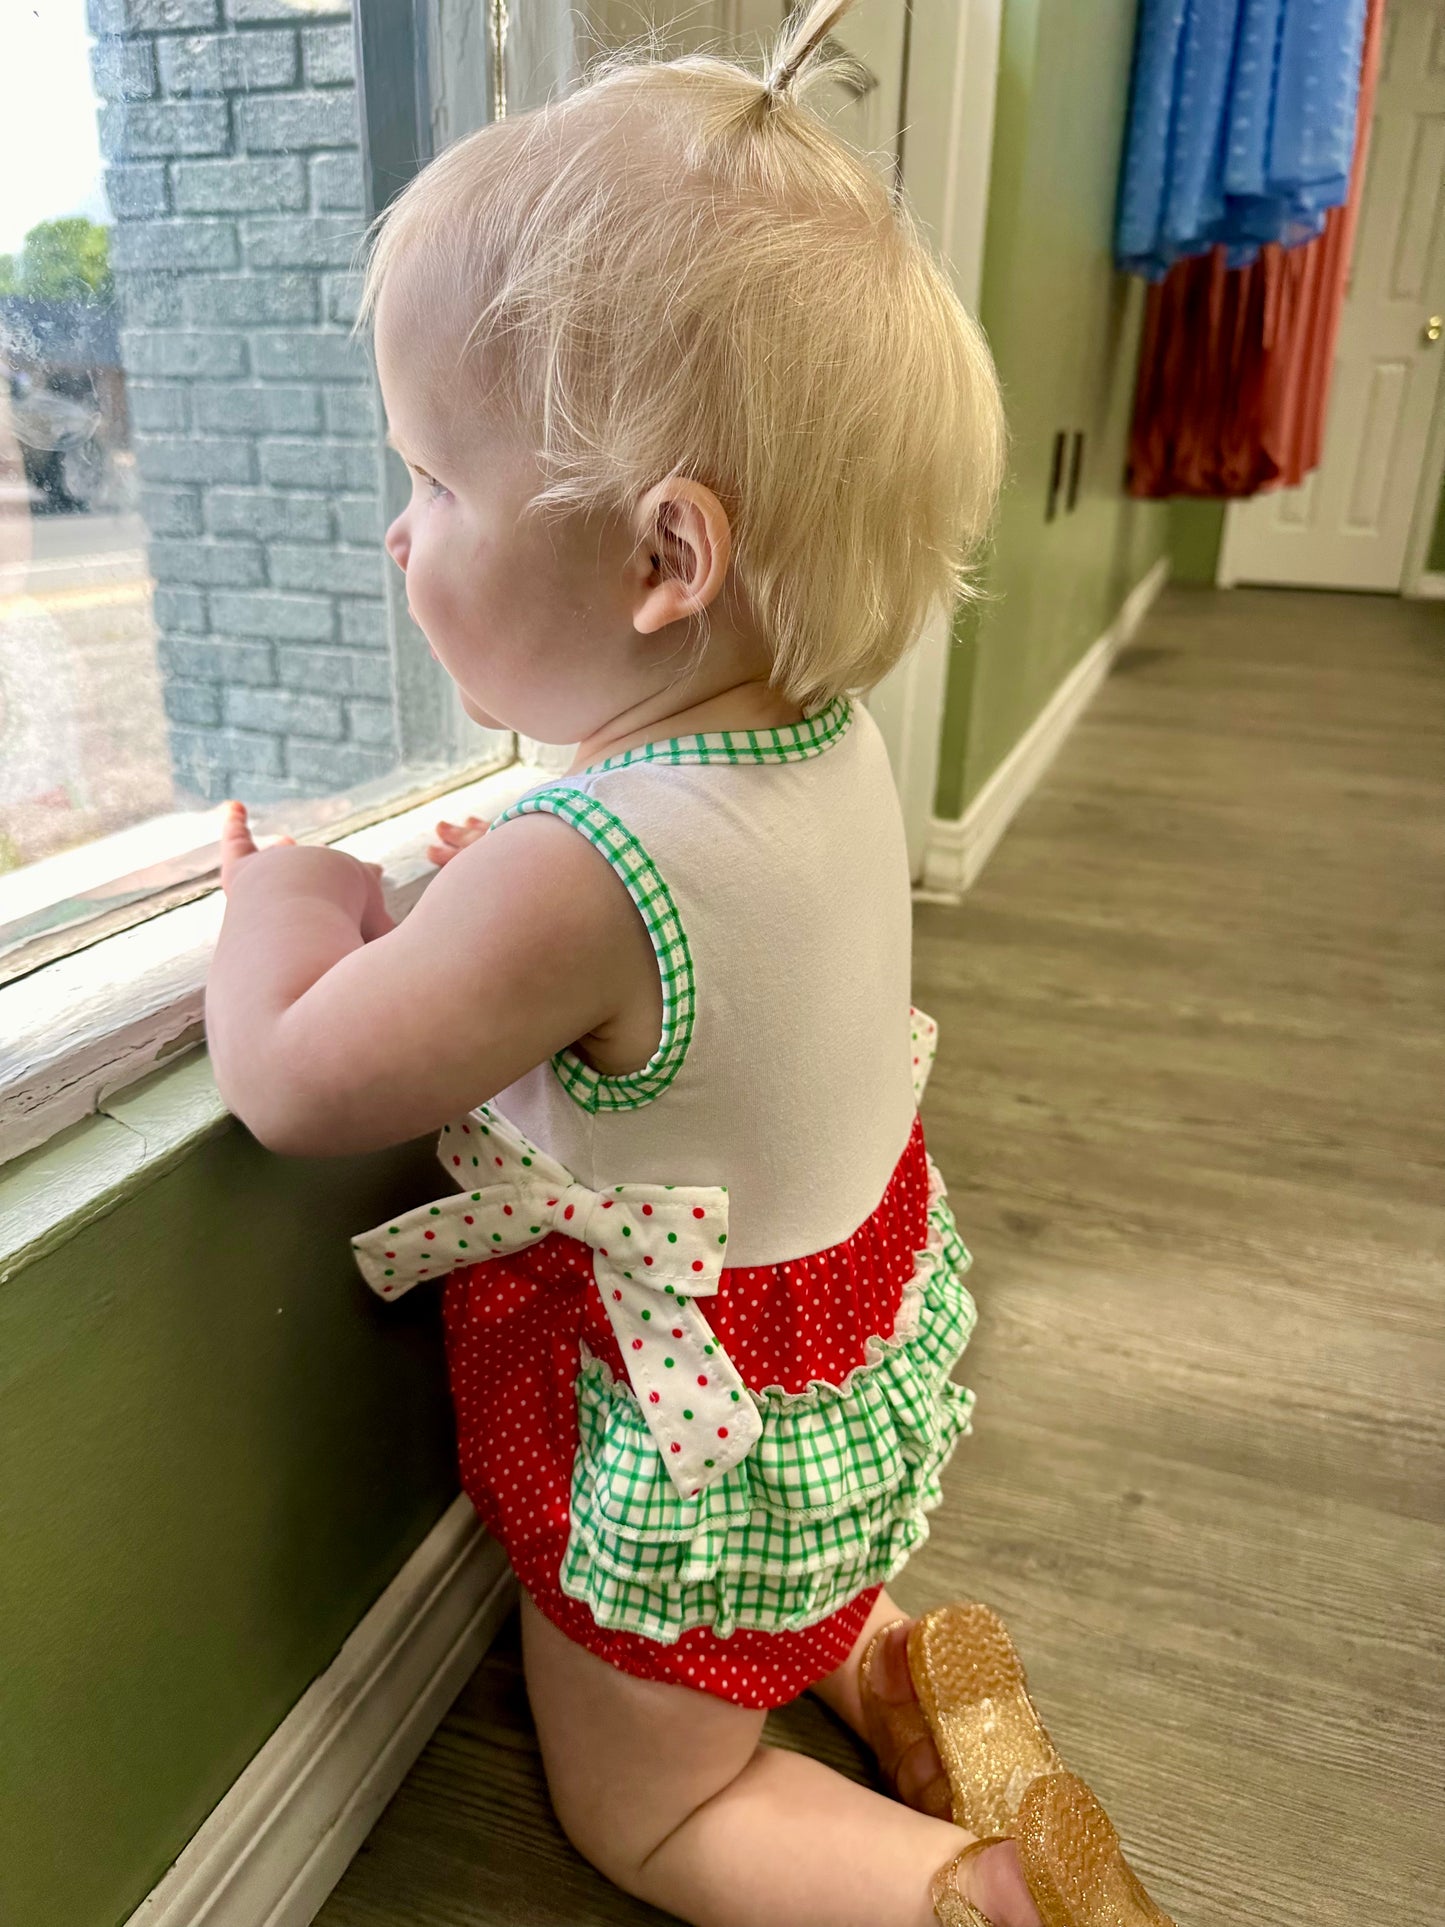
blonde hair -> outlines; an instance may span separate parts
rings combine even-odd
[[[901,199],[895,204],[876,172],[799,100],[809,83],[854,69],[846,53],[821,44],[852,0],[815,0],[786,21],[762,77],[738,62],[704,53],[672,60],[638,59],[635,45],[600,56],[573,92],[456,142],[416,175],[372,224],[357,326],[367,323],[396,264],[420,260],[428,288],[464,303],[463,364],[476,373],[484,350],[498,378],[487,395],[541,436],[537,454],[546,481],[530,509],[632,515],[641,496],[669,476],[690,476],[715,492],[733,528],[732,571],[774,653],[771,685],[804,709],[874,687],[907,651],[939,601],[948,608],[974,593],[971,560],[988,526],[1001,478],[1004,436],[997,383],[987,345]]]

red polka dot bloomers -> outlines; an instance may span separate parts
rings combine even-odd
[[[491,1166],[483,1187],[420,1207],[352,1241],[359,1269],[388,1301],[422,1281],[444,1281],[443,1314],[463,1485],[538,1609],[578,1643],[632,1675],[686,1685],[751,1708],[781,1706],[835,1669],[850,1654],[880,1589],[926,1535],[943,1468],[970,1423],[973,1395],[948,1377],[975,1324],[964,1249],[918,1117],[878,1207],[846,1241],[791,1262],[732,1270],[725,1266],[727,1188],[621,1183],[602,1193],[581,1185],[488,1104],[442,1131],[437,1155],[449,1172]],[[936,1024],[911,1010],[919,1096],[936,1048]]]
[[[975,1324],[963,1247],[917,1111],[936,1049],[937,1025],[911,1005],[912,898],[906,832],[887,746],[866,705],[841,695],[795,723],[648,742],[530,791],[492,819],[489,837],[520,816],[548,814],[587,841],[625,886],[653,944],[664,1013],[655,1054],[638,1070],[602,1073],[576,1048],[563,1049],[442,1130],[436,1149],[457,1193],[398,1215],[352,1242],[365,1280],[387,1301],[420,1283],[439,1284],[463,1486],[539,1610],[576,1642],[622,1670],[760,1709],[785,1704],[847,1660],[880,1590],[926,1537],[946,1461],[969,1426],[973,1395],[949,1376]]]

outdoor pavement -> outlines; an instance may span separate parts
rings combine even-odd
[[[28,545],[22,520],[11,521],[0,569],[0,927],[40,905],[210,839],[215,807],[172,781],[142,519],[137,514],[30,515]]]

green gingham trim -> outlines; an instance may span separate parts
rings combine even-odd
[[[764,1419],[764,1431],[747,1458],[695,1500],[683,1500],[668,1479],[630,1388],[613,1378],[603,1361],[588,1356],[577,1380],[579,1447],[571,1487],[571,1530],[560,1576],[561,1591],[587,1604],[598,1624],[669,1643],[701,1624],[723,1637],[740,1628],[780,1631],[812,1626],[865,1589],[893,1577],[928,1534],[927,1515],[942,1499],[941,1474],[960,1437],[970,1431],[974,1394],[948,1377],[975,1327],[976,1309],[962,1278],[970,1262],[939,1184],[929,1211],[929,1238],[900,1309],[898,1337],[874,1341],[879,1361],[852,1372],[842,1388],[820,1386],[794,1397],[749,1391]]]
[[[670,765],[710,763],[787,762],[817,755],[841,738],[855,720],[853,702],[842,694],[820,712],[795,724],[767,727],[757,730],[735,730],[689,735],[641,745],[573,774],[579,778],[641,762],[658,762]]]
[[[658,1048],[644,1068],[619,1075],[599,1072],[568,1046],[551,1058],[555,1073],[570,1097],[587,1112],[634,1110],[663,1094],[680,1070],[692,1038],[697,1003],[691,952],[675,901],[647,851],[613,812],[594,799],[561,786],[526,795],[493,818],[492,829],[513,817],[533,813],[553,814],[573,825],[600,851],[623,881],[643,917],[656,954],[663,995],[663,1025]]]

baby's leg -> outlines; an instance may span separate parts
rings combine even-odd
[[[936,1927],[929,1895],[932,1876],[967,1844],[971,1835],[861,1787],[810,1758],[758,1744],[765,1715],[681,1686],[636,1679],[571,1642],[522,1595],[523,1665],[551,1796],[562,1828],[580,1852],[620,1887],[698,1927]],[[1002,1927],[1034,1927],[1038,1917],[1026,1901],[1012,1844],[987,1850],[968,1864],[969,1897]]]

